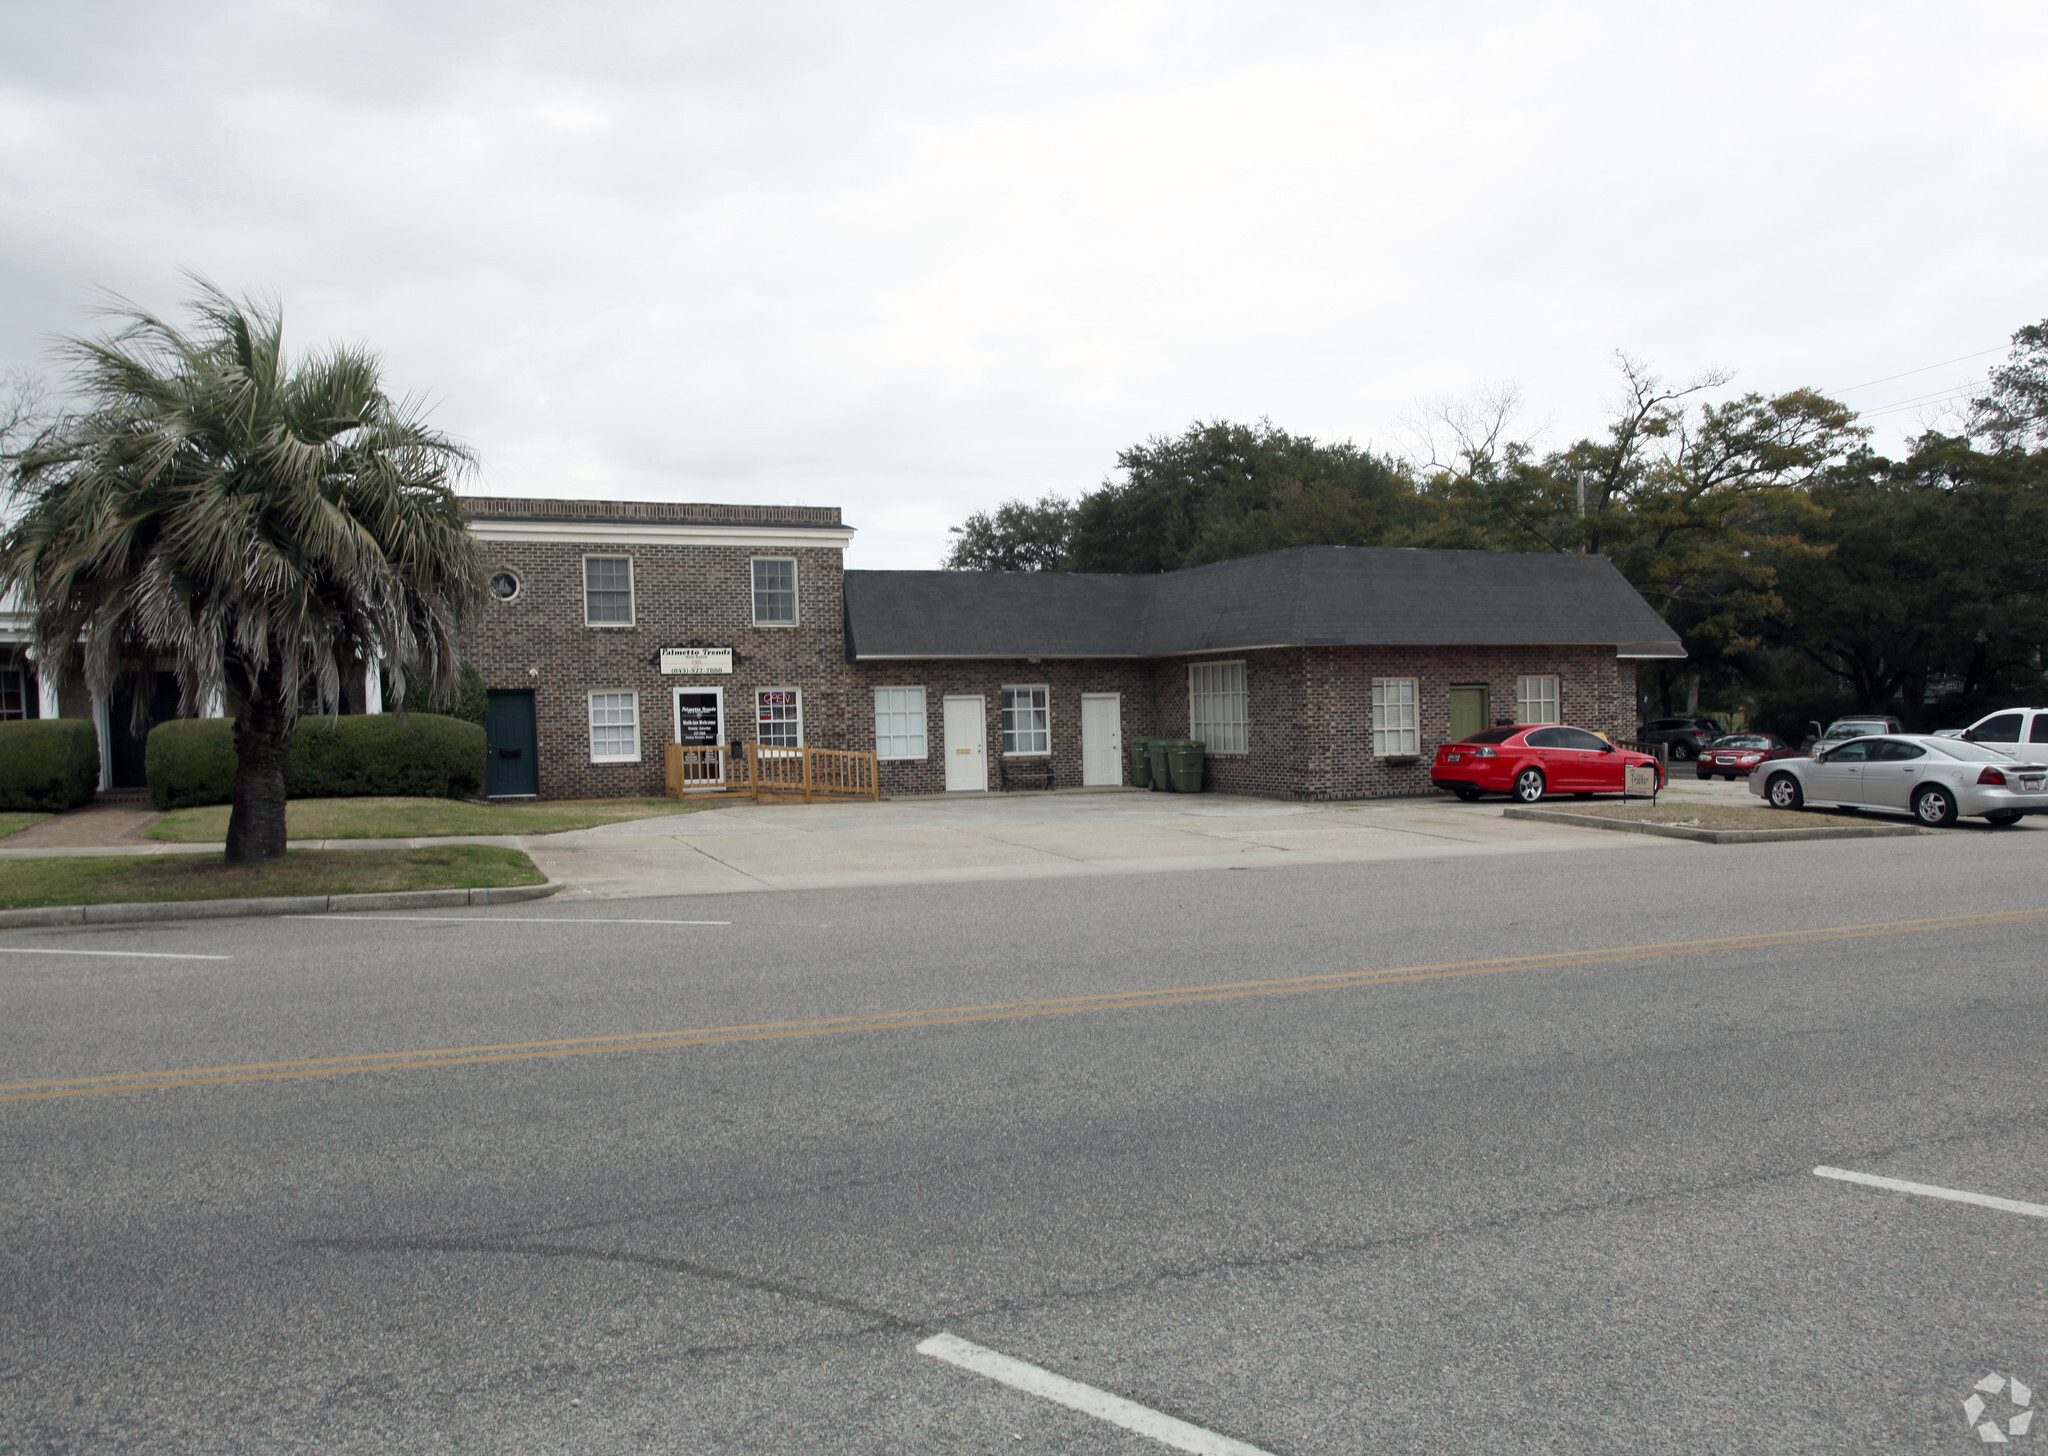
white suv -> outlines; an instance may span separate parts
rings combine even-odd
[[[1997,748],[2021,744],[2048,744],[2048,708],[2015,708],[1993,713],[1964,729],[1958,736],[1968,741],[1981,743]]]

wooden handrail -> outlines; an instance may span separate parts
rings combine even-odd
[[[749,793],[759,801],[763,795],[802,797],[805,802],[857,798],[880,801],[878,763],[875,753],[828,749],[765,747],[752,742],[739,753],[724,745],[684,745],[672,742],[664,746],[664,787],[671,798],[695,792]]]

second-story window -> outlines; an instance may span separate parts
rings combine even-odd
[[[584,560],[585,574],[586,624],[596,626],[633,625],[634,616],[632,557],[585,556]]]
[[[796,581],[796,561],[792,558],[754,558],[752,563],[753,618],[755,625],[795,625],[797,620]]]

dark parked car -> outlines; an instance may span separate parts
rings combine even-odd
[[[1656,719],[1644,724],[1638,736],[1640,742],[1666,745],[1670,759],[1676,762],[1692,761],[1707,744],[1725,735],[1727,731],[1719,721],[1707,717],[1687,716]]]
[[[1702,750],[1698,759],[1696,777],[1702,781],[1719,775],[1731,780],[1747,777],[1762,763],[1770,760],[1798,756],[1798,748],[1775,735],[1764,733],[1738,733],[1719,738]]]

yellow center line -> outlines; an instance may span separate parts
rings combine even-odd
[[[2048,907],[1598,948],[1298,976],[772,1022],[369,1053],[0,1084],[0,1102],[424,1068],[759,1041],[1181,1005],[1240,998],[1722,951],[1768,948],[2048,920]]]

